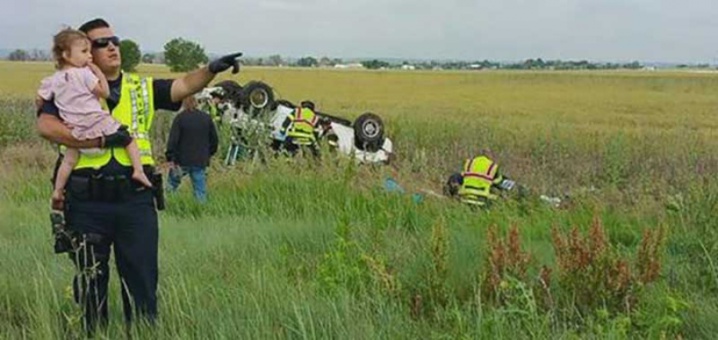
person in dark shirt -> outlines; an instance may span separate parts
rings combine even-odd
[[[166,157],[170,167],[169,178],[169,190],[173,192],[177,190],[184,175],[189,175],[192,182],[195,197],[200,203],[205,203],[207,199],[206,192],[206,169],[209,164],[210,157],[216,153],[218,148],[218,135],[211,116],[207,113],[197,109],[197,103],[194,97],[190,96],[183,101],[183,111],[176,116],[172,125],[167,146]]]
[[[201,68],[176,79],[155,79],[121,71],[120,40],[106,21],[98,18],[85,23],[79,28],[90,40],[93,61],[107,78],[110,92],[105,104],[108,111],[127,128],[125,132],[82,141],[75,138],[59,116],[58,108],[52,99],[38,102],[37,132],[45,139],[72,148],[102,148],[100,152],[92,157],[81,155],[71,174],[65,190],[65,202],[53,202],[53,209],[63,209],[65,225],[75,237],[77,248],[60,250],[67,251],[78,269],[73,284],[75,300],[84,307],[86,330],[92,334],[96,326],[108,324],[108,306],[109,260],[112,249],[122,288],[122,303],[125,319],[129,323],[136,315],[153,324],[157,314],[158,261],[158,241],[159,235],[157,209],[162,208],[161,179],[156,176],[149,137],[155,110],[178,110],[183,99],[201,90],[219,73],[232,68],[234,73],[239,72],[238,53],[224,56]],[[153,190],[129,180],[132,170],[131,163],[124,148],[132,139],[137,141],[144,170],[153,182]]]

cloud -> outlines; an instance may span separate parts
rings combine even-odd
[[[263,1],[259,3],[259,7],[271,11],[290,11],[292,12],[297,11],[301,11],[304,7],[300,4],[296,2],[286,1],[273,1]]]
[[[166,41],[179,36],[200,42],[209,51],[220,53],[242,49],[247,55],[280,54],[294,56],[303,56],[437,58],[515,60],[534,57],[571,59],[624,60],[711,61],[718,56],[718,48],[713,47],[714,34],[718,31],[718,11],[711,0],[693,0],[689,3],[676,0],[426,0],[271,0],[267,1],[229,0],[202,1],[196,0],[126,0],[121,3],[98,2],[89,0],[23,0],[6,4],[0,15],[0,48],[20,48],[49,47],[50,37],[64,24],[78,25],[89,18],[101,16],[111,21],[118,34],[136,40],[144,50],[161,50]]]

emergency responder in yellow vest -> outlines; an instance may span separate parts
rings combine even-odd
[[[56,249],[56,252],[68,251],[79,270],[73,284],[76,301],[84,306],[87,331],[92,332],[97,323],[106,324],[108,317],[109,252],[114,248],[116,266],[120,275],[125,320],[130,321],[134,312],[151,322],[157,317],[158,254],[158,222],[156,208],[161,208],[161,178],[156,175],[149,136],[156,109],[178,110],[182,99],[201,90],[220,72],[233,68],[234,73],[238,72],[238,53],[222,57],[197,70],[177,79],[157,79],[121,72],[120,40],[104,19],[94,19],[78,28],[90,38],[93,61],[107,77],[110,93],[104,105],[113,117],[128,127],[126,135],[115,134],[111,137],[80,141],[74,138],[59,116],[58,109],[52,100],[39,102],[37,128],[41,136],[53,142],[75,148],[104,148],[104,153],[82,154],[72,173],[65,189],[65,202],[54,202],[54,208],[63,208],[67,229],[77,236],[72,242],[61,242],[82,247],[75,249]],[[145,171],[153,181],[154,190],[137,184],[130,180],[131,162],[124,148],[133,137],[137,141]],[[53,226],[63,223],[53,220]]]
[[[317,140],[316,129],[319,118],[315,112],[315,106],[313,102],[309,101],[303,101],[285,121],[282,127],[282,131],[286,137],[283,145],[285,150],[294,156],[300,149],[308,150],[316,157],[320,156],[317,144]]]
[[[473,158],[467,159],[464,164],[460,173],[455,173],[451,175],[444,188],[445,194],[452,197],[456,197],[466,204],[478,207],[488,207],[498,196],[496,191],[511,191],[515,186],[515,182],[502,175],[498,164],[486,156],[482,155]]]
[[[206,111],[217,125],[222,123],[222,116],[221,111],[218,107],[223,99],[219,93],[214,92],[210,94],[211,98],[208,102],[207,105]]]

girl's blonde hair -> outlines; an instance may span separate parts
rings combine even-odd
[[[85,33],[81,31],[69,28],[65,28],[53,37],[53,46],[52,50],[53,56],[56,62],[56,68],[60,69],[65,66],[66,62],[63,56],[63,52],[70,51],[71,47],[73,43],[79,40],[85,40],[89,41],[89,39]]]

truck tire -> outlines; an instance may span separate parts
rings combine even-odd
[[[273,107],[274,103],[274,94],[272,88],[266,83],[258,81],[252,81],[244,85],[242,92],[242,105],[245,111],[264,110],[264,109]]]
[[[365,113],[361,115],[354,121],[353,126],[355,137],[355,145],[358,149],[371,152],[378,151],[383,143],[384,126],[380,117],[372,113]]]

